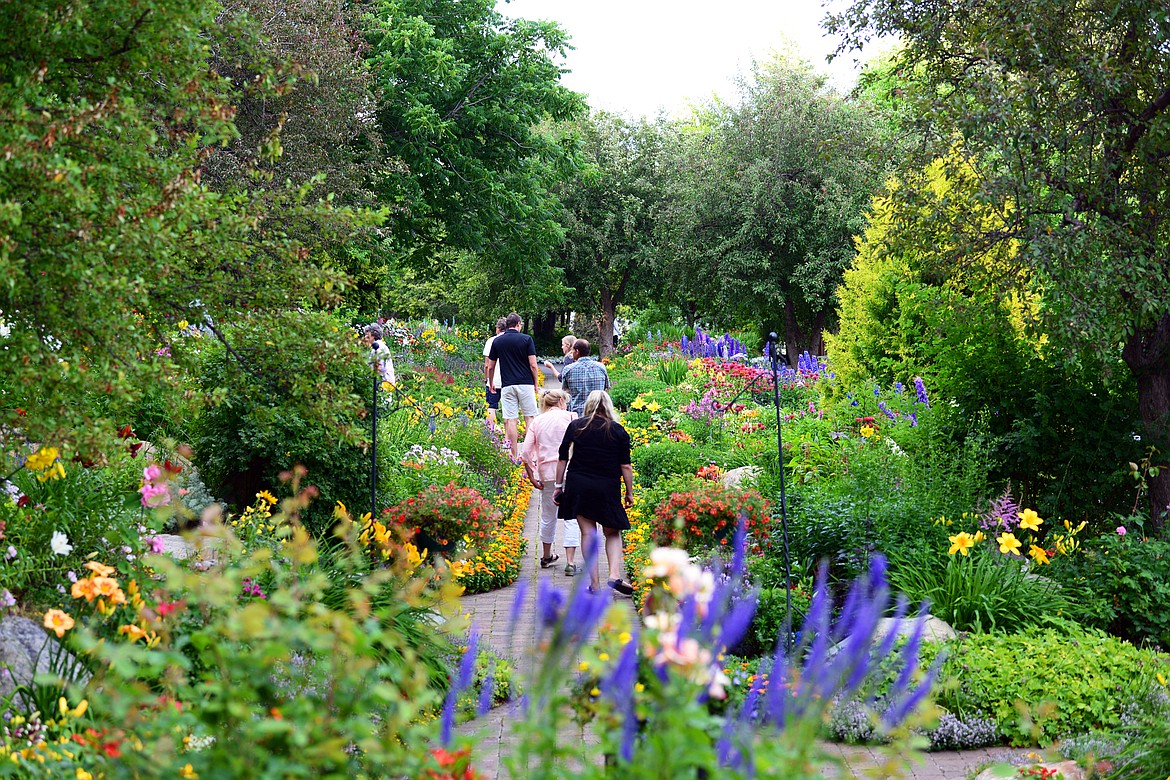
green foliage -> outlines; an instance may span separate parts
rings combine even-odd
[[[293,306],[331,305],[344,285],[340,274],[322,269],[319,255],[292,236],[309,222],[325,232],[348,230],[357,218],[322,201],[309,201],[305,189],[281,183],[246,193],[216,193],[199,182],[211,150],[235,138],[233,85],[208,65],[208,49],[231,30],[249,27],[214,3],[153,0],[131,6],[82,1],[62,14],[57,3],[37,0],[6,13],[4,41],[0,44],[0,149],[0,245],[0,314],[6,334],[0,364],[5,380],[0,402],[6,425],[20,428],[31,439],[71,448],[94,460],[121,424],[84,402],[93,390],[115,398],[118,408],[133,404],[147,386],[171,387],[197,364],[197,355],[176,340],[176,324],[185,319],[214,333],[246,306],[257,323]],[[258,93],[286,90],[293,84],[270,62],[252,82]],[[317,398],[308,392],[298,395],[299,404],[312,411]]]
[[[760,313],[766,313],[763,329],[783,333],[788,355],[823,354],[821,333],[833,324],[835,290],[853,254],[852,237],[862,231],[865,209],[886,175],[892,153],[871,109],[840,97],[807,63],[780,55],[755,69],[742,86],[742,101],[734,108],[715,107],[711,113],[712,128],[696,146],[691,190],[679,211],[678,243],[693,243],[694,262],[686,262],[693,296],[723,322],[748,323],[760,328]]]
[[[443,249],[465,250],[482,258],[489,252],[499,285],[547,266],[551,251],[562,237],[550,185],[572,161],[572,150],[539,129],[542,122],[568,120],[584,111],[583,98],[560,85],[560,59],[567,49],[567,35],[553,23],[505,19],[491,0],[460,2],[453,0],[380,0],[370,6],[367,29],[368,57],[380,96],[376,117],[386,159],[397,162],[381,186],[383,200],[399,209],[386,250],[406,259],[411,266],[424,267]]]
[[[13,475],[13,483],[27,497],[22,508],[6,493],[0,494],[0,528],[4,550],[11,546],[17,553],[3,563],[4,585],[20,603],[52,603],[60,599],[55,589],[65,569],[81,573],[84,562],[96,556],[108,561],[126,559],[122,545],[137,551],[140,545],[137,527],[141,524],[154,525],[154,519],[144,511],[136,492],[141,481],[144,458],[132,459],[123,452],[115,456],[106,468],[86,468],[72,462],[65,470],[65,477],[40,482],[25,470]],[[53,553],[50,543],[55,532],[63,533],[73,548],[67,555]],[[12,472],[11,461],[0,459],[5,474]]]
[[[654,487],[658,480],[674,475],[693,475],[701,466],[706,465],[708,461],[702,450],[690,444],[662,441],[634,449],[631,457],[639,482],[648,489]]]
[[[323,330],[334,329],[335,344],[282,345],[287,335],[278,335],[255,322],[228,331],[235,346],[229,351],[218,347],[206,349],[199,379],[202,388],[216,399],[194,423],[195,462],[210,491],[236,506],[249,505],[257,492],[266,489],[277,493],[282,481],[280,475],[299,463],[308,470],[308,480],[318,488],[320,497],[304,519],[315,533],[328,530],[336,500],[357,508],[369,502],[370,456],[365,446],[335,433],[339,428],[361,438],[367,412],[362,400],[373,394],[374,375],[357,340],[331,322],[325,314],[295,314],[296,321],[314,323]],[[332,424],[322,427],[322,421],[305,415],[299,407],[300,380],[312,376],[318,404]],[[279,371],[255,373],[250,363],[268,353],[279,353]],[[383,479],[391,470],[389,442],[381,441],[379,448],[379,472]],[[333,354],[314,354],[323,345]],[[381,429],[384,437],[393,427],[388,424]]]
[[[1128,528],[1124,537],[1112,531],[1084,544],[1078,553],[1057,557],[1052,567],[1053,575],[1070,592],[1075,593],[1086,614],[1084,622],[1139,645],[1151,643],[1166,649],[1170,648],[1170,616],[1163,605],[1170,603],[1170,542],[1141,537],[1140,527],[1126,518],[1117,518],[1119,526]]]
[[[659,362],[656,368],[658,379],[667,386],[672,386],[680,384],[686,378],[689,368],[688,361],[684,358],[676,358]]]
[[[630,121],[613,114],[597,112],[575,124],[560,129],[579,146],[583,164],[578,174],[556,187],[564,208],[562,220],[566,236],[559,250],[559,264],[573,290],[571,298],[577,311],[600,314],[600,331],[594,352],[603,357],[613,352],[613,324],[617,308],[642,292],[653,298],[660,281],[660,270],[666,261],[656,238],[668,182],[676,171],[669,161],[678,137],[676,126],[663,119]]]
[[[1154,693],[1158,700],[1156,704],[1146,709],[1138,721],[1134,734],[1128,735],[1123,749],[1109,756],[1114,762],[1114,770],[1106,775],[1107,780],[1162,780],[1164,775],[1170,776],[1170,685],[1160,681],[1160,688]]]
[[[629,409],[630,404],[641,394],[663,390],[667,389],[667,384],[658,379],[629,377],[624,379],[613,379],[609,393],[616,408],[623,411]]]
[[[1030,569],[1022,562],[989,549],[987,545],[979,545],[967,555],[953,554],[942,560],[935,554],[928,552],[891,561],[891,585],[906,595],[912,604],[929,603],[929,612],[957,630],[981,633],[997,631],[1012,633],[1036,626],[1045,626],[1051,618],[1079,613],[1078,599],[1074,599],[1056,582]]]
[[[843,388],[875,381],[884,385],[918,375],[926,377],[932,393],[953,401],[950,424],[958,430],[965,421],[985,412],[998,457],[992,480],[1011,483],[1024,500],[1046,514],[1073,517],[1100,515],[1114,507],[1125,489],[1119,465],[1136,457],[1132,432],[1140,426],[1135,413],[1135,387],[1117,371],[1103,372],[1100,366],[1067,360],[1027,331],[1036,319],[1037,298],[1010,291],[1024,273],[1013,245],[1001,245],[966,264],[943,269],[944,259],[956,251],[956,237],[932,232],[928,222],[916,246],[891,248],[890,232],[895,230],[896,202],[892,196],[878,199],[856,258],[840,289],[840,331],[827,339],[830,361]],[[907,174],[908,185],[931,193],[930,209],[962,211],[972,231],[1002,228],[1007,215],[979,201],[974,170],[952,161],[962,159],[954,153],[946,161],[934,161],[923,173]]]
[[[949,268],[977,263],[991,247],[1017,244],[1020,261],[1043,290],[1045,329],[1058,346],[1076,349],[1107,365],[1122,358],[1136,382],[1145,434],[1161,451],[1170,451],[1170,252],[1170,224],[1156,217],[1170,207],[1170,114],[1164,78],[1170,69],[1162,2],[1146,0],[1071,6],[1051,0],[943,0],[925,14],[910,0],[858,0],[827,19],[827,30],[842,36],[844,51],[874,36],[895,35],[904,43],[897,57],[898,67],[915,75],[916,88],[906,92],[923,137],[949,144],[960,136],[976,172],[978,202],[1006,207],[1003,225],[969,232],[972,223],[964,210],[940,209],[930,214],[928,232],[956,236],[959,250],[942,259]],[[896,244],[918,247],[923,233],[922,207],[932,196],[916,186],[899,195],[900,225]],[[1151,481],[1150,506],[1155,513],[1170,504],[1170,470]]]
[[[1123,714],[1146,700],[1161,662],[1154,653],[1097,633],[1069,633],[1048,629],[1015,634],[973,634],[948,642],[948,656],[940,677],[943,682],[938,698],[939,704],[954,713],[984,713],[994,718],[1000,729],[1013,745],[1047,745],[1056,740],[1096,729],[1120,726]]]

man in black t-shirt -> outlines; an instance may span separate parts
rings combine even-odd
[[[485,367],[485,376],[490,392],[496,392],[494,372],[495,365],[499,363],[502,383],[500,405],[513,458],[518,459],[518,420],[520,413],[524,415],[526,422],[537,414],[536,391],[538,372],[534,342],[531,337],[520,332],[522,321],[519,315],[513,311],[506,318],[507,330],[493,339]]]

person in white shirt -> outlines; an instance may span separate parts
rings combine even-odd
[[[492,384],[486,380],[486,375],[489,364],[489,355],[492,344],[495,338],[506,330],[506,319],[502,317],[497,320],[495,334],[487,339],[483,348],[485,379],[485,394],[487,405],[487,418],[489,427],[495,431],[496,415],[499,407],[502,385],[501,368],[497,363],[494,368],[494,393]]]

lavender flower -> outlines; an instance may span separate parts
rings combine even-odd
[[[890,410],[884,401],[880,401],[878,405],[880,410],[884,413],[886,417],[892,420],[897,420],[897,414]]]
[[[12,608],[17,604],[12,593],[6,588],[0,591],[0,608]]]

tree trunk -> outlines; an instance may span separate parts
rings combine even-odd
[[[616,315],[616,309],[618,302],[615,297],[608,288],[603,287],[600,292],[601,320],[598,350],[596,351],[599,359],[610,355],[614,352],[613,337],[613,326]]]
[[[552,343],[556,340],[557,325],[557,312],[548,312],[533,317],[533,331],[532,335],[538,346],[548,350],[548,345]]]
[[[824,355],[824,325],[827,315],[825,311],[818,312],[807,331],[801,328],[796,316],[795,307],[790,301],[785,302],[785,340],[786,358],[791,368],[795,368],[799,357],[805,350],[814,356]]]
[[[1157,448],[1153,461],[1160,467],[1158,476],[1148,476],[1148,495],[1152,526],[1151,535],[1161,535],[1170,506],[1170,469],[1165,462],[1170,451],[1170,313],[1161,317],[1153,327],[1137,331],[1128,339],[1123,348],[1122,356],[1135,378],[1138,391],[1139,412],[1145,427],[1142,443]]]

